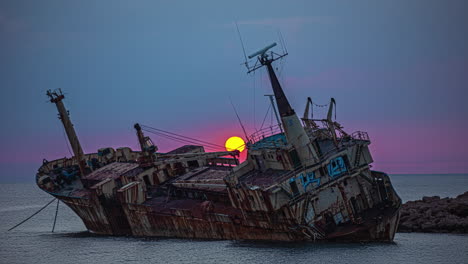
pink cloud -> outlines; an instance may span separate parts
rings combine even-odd
[[[374,168],[392,173],[463,173],[468,172],[468,164],[466,161],[468,157],[467,141],[464,136],[464,131],[468,130],[468,125],[461,125],[455,121],[441,120],[430,123],[402,122],[399,124],[391,124],[375,126],[369,131],[372,143],[370,147],[374,158]]]

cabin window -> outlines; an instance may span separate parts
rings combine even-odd
[[[298,195],[299,193],[299,192],[296,182],[294,178],[292,178],[289,182],[291,189],[292,192],[294,196]]]
[[[145,183],[145,184],[150,185],[151,185],[151,181],[150,183],[149,176],[148,175],[144,175],[143,178],[143,179]]]
[[[325,170],[323,167],[320,167],[319,170],[319,177],[321,177],[325,175],[326,175]]]
[[[181,175],[185,173],[185,169],[182,163],[178,162],[179,163],[175,163],[174,166],[175,174],[177,175]]]
[[[187,162],[188,167],[195,168],[199,167],[199,164],[197,160],[192,160]]]
[[[293,164],[294,168],[297,168],[301,166],[301,162],[299,158],[298,154],[296,150],[293,150],[289,152],[290,157]]]
[[[149,189],[150,185],[151,187],[151,181],[150,183],[149,177],[148,175],[144,175],[143,178],[144,181],[147,189]]]
[[[340,211],[339,213],[335,214],[333,218],[334,218],[335,223],[338,225],[344,222],[343,216],[342,215]]]
[[[159,179],[158,174],[157,172],[153,172],[153,183],[154,185],[158,185],[160,183]]]
[[[259,169],[262,171],[265,169],[264,160],[263,160],[259,158],[257,157],[259,156],[254,156],[255,158],[255,160]]]
[[[358,216],[358,215],[361,210],[361,209],[358,203],[356,198],[354,197],[353,196],[350,200],[351,206],[352,206],[352,210],[354,214],[354,216]]]

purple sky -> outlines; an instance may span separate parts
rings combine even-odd
[[[394,1],[232,1],[228,3],[213,1],[43,1],[5,0],[0,2],[0,86],[2,90],[0,101],[0,116],[2,121],[0,158],[1,180],[16,177],[18,170],[32,178],[43,158],[52,159],[69,156],[60,122],[56,117],[56,108],[46,101],[45,90],[61,87],[67,94],[66,103],[85,152],[94,152],[100,147],[138,146],[132,125],[137,122],[223,145],[228,136],[243,136],[229,101],[230,97],[236,106],[249,134],[260,127],[269,103],[263,95],[272,92],[263,69],[254,75],[246,75],[241,48],[233,21],[237,21],[249,54],[278,39],[277,30],[284,36],[290,55],[277,65],[283,87],[297,113],[302,114],[307,96],[311,96],[316,104],[326,104],[331,96],[337,100],[337,120],[350,132],[361,130],[369,132],[374,160],[373,168],[391,173],[468,173],[468,167],[468,103],[468,36],[466,31],[468,7],[467,1],[398,0]],[[161,151],[168,151],[181,144],[152,136]],[[318,109],[317,115],[324,114],[324,110]]]

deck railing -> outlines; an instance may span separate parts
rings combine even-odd
[[[249,138],[252,143],[254,143],[265,138],[282,132],[281,129],[280,125],[272,125],[274,126],[270,126],[257,131],[250,136]]]
[[[351,134],[351,138],[358,140],[361,140],[370,141],[369,137],[367,132],[360,131],[356,131]]]

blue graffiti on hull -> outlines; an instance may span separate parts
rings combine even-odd
[[[313,184],[311,183],[316,183],[315,187],[319,187],[320,185],[320,178],[315,178],[315,172],[308,172],[304,177],[304,173],[301,173],[299,176],[299,180],[300,178],[305,192],[307,189],[308,185]]]
[[[338,157],[336,158],[331,160],[327,167],[328,171],[328,174],[333,178],[339,177],[340,176],[344,174],[347,170],[343,157]]]

